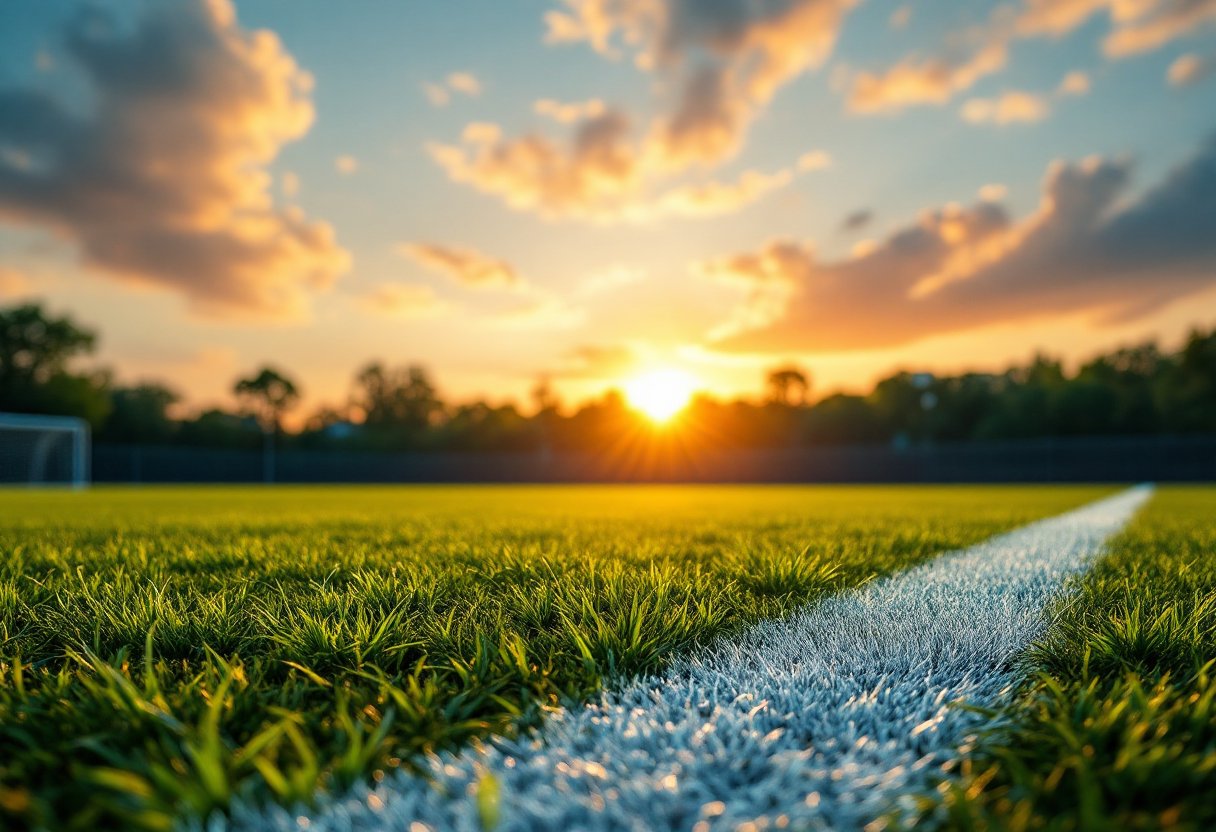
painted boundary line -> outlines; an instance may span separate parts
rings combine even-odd
[[[1068,577],[1084,569],[1109,536],[1121,530],[1152,491],[1144,485],[825,600],[787,619],[765,622],[677,664],[662,677],[635,679],[594,705],[550,717],[540,739],[524,742],[495,741],[484,750],[429,761],[438,789],[419,777],[395,776],[371,791],[360,789],[309,814],[273,807],[262,812],[237,808],[230,823],[214,817],[207,829],[349,832],[482,831],[478,780],[491,773],[500,795],[495,829],[504,832],[587,830],[663,830],[860,829],[893,807],[900,796],[926,788],[933,771],[952,758],[982,717],[949,703],[996,704],[1017,678],[1009,660],[1045,630],[1044,607]]]

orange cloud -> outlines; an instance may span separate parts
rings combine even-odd
[[[648,276],[648,272],[639,268],[620,265],[615,265],[593,274],[582,283],[578,290],[579,294],[587,296],[601,294],[644,281]]]
[[[586,41],[605,56],[619,54],[614,43],[618,35],[639,66],[663,73],[674,93],[666,114],[655,120],[651,135],[667,163],[680,168],[691,163],[714,164],[735,153],[754,117],[784,84],[806,71],[821,66],[830,55],[844,19],[856,0],[791,0],[749,5],[707,3],[699,0],[566,0],[567,11],[548,14],[548,42]]]
[[[1086,72],[1074,71],[1067,74],[1051,95],[1021,91],[1007,91],[994,98],[974,98],[967,101],[960,110],[960,117],[974,124],[991,124],[1004,125],[1016,123],[1033,123],[1042,121],[1050,115],[1052,108],[1052,101],[1071,96],[1079,96],[1087,94],[1090,88],[1090,81]]]
[[[956,34],[943,55],[921,58],[907,58],[881,73],[862,72],[852,81],[848,103],[851,110],[864,113],[891,112],[911,105],[926,104],[943,105],[959,92],[969,88],[981,78],[999,71],[1007,65],[1009,42],[1013,34],[1012,22],[1007,12],[999,10],[994,13],[988,26]]]
[[[745,291],[747,295],[745,302],[736,308],[731,320],[717,327],[709,333],[710,340],[719,341],[744,333],[763,330],[781,319],[787,312],[790,301],[797,291],[800,281],[809,277],[807,266],[814,250],[791,241],[778,240],[766,244],[759,252],[734,255],[695,265],[692,271],[702,277]]]
[[[367,311],[388,317],[402,319],[409,319],[432,316],[443,312],[451,307],[439,298],[430,286],[422,285],[384,283],[358,298],[359,304]]]
[[[667,191],[657,200],[657,212],[686,216],[709,216],[733,213],[741,207],[757,200],[766,194],[789,184],[793,180],[794,174],[789,168],[770,174],[752,170],[743,172],[734,183],[709,182],[704,184],[684,186]]]
[[[960,112],[963,119],[974,124],[991,123],[1002,125],[1021,122],[1026,123],[1040,122],[1050,114],[1050,105],[1042,95],[1020,91],[1009,91],[996,98],[990,99],[975,98],[966,102]]]
[[[449,74],[441,83],[425,82],[420,87],[431,105],[438,108],[446,107],[451,101],[453,93],[460,93],[467,96],[475,97],[481,94],[483,88],[479,79],[470,72],[457,72]]]
[[[495,125],[475,124],[466,129],[462,145],[432,145],[427,149],[453,180],[470,183],[482,191],[498,195],[514,208],[536,211],[547,217],[569,216],[594,219],[615,216],[634,200],[641,183],[641,162],[629,141],[630,121],[619,111],[611,110],[579,123],[567,147],[560,146],[544,136],[530,133],[515,139],[504,139]]]
[[[305,314],[312,293],[326,288],[349,266],[349,255],[338,245],[328,224],[307,221],[296,208],[276,209],[269,194],[271,179],[264,169],[284,144],[302,136],[312,123],[311,77],[299,68],[272,32],[242,30],[227,0],[197,0],[148,7],[132,32],[119,35],[97,7],[81,13],[66,26],[64,55],[77,65],[96,92],[96,106],[83,115],[42,91],[11,88],[0,93],[0,143],[27,155],[30,165],[0,158],[0,220],[49,228],[77,245],[86,267],[112,276],[182,293],[195,311],[209,315],[290,319]]]
[[[827,169],[831,167],[833,163],[832,157],[825,151],[818,150],[808,152],[799,157],[797,164],[797,169],[802,172]]]
[[[1216,141],[1133,203],[1124,203],[1131,171],[1128,162],[1090,159],[1078,164],[1056,163],[1049,168],[1039,209],[1021,222],[1013,222],[999,204],[985,200],[969,208],[950,206],[923,214],[919,220],[851,257],[821,264],[812,245],[789,241],[774,241],[757,253],[722,258],[696,267],[702,274],[742,288],[749,294],[733,319],[711,333],[719,349],[750,352],[838,351],[893,347],[944,333],[1059,315],[1084,315],[1099,322],[1137,318],[1167,303],[1216,286],[1216,241],[1209,218],[1216,215]]]
[[[481,83],[477,77],[471,73],[467,72],[457,72],[449,75],[447,79],[447,84],[450,89],[474,97],[479,95],[482,91],[482,87]]]
[[[536,133],[505,140],[496,125],[475,123],[465,128],[462,145],[432,145],[427,149],[453,180],[470,183],[483,192],[497,195],[515,209],[534,211],[549,219],[572,218],[601,223],[651,220],[665,216],[708,216],[730,213],[793,181],[796,172],[787,168],[773,173],[746,170],[734,183],[708,182],[672,187],[654,197],[650,196],[653,180],[665,178],[666,169],[656,158],[651,144],[638,149],[631,141],[629,121],[622,112],[610,109],[576,124],[569,142],[564,146]],[[830,163],[830,158],[820,152],[804,156],[798,171],[813,169]]]
[[[486,320],[490,323],[508,329],[521,329],[529,331],[540,329],[574,329],[584,324],[586,317],[586,310],[581,307],[572,306],[560,298],[537,291],[529,292],[529,299],[517,305],[490,315]]]
[[[1172,63],[1166,75],[1171,85],[1182,87],[1195,84],[1216,72],[1216,58],[1204,58],[1191,53],[1180,56]]]
[[[603,222],[678,214],[699,216],[733,210],[790,179],[789,175],[748,172],[735,184],[713,183],[672,188],[654,200],[647,198],[647,181],[670,179],[693,168],[710,169],[737,153],[753,120],[783,85],[804,72],[821,66],[831,53],[846,13],[858,0],[784,0],[748,5],[706,3],[699,0],[565,0],[565,9],[547,13],[548,43],[586,42],[610,59],[630,51],[638,67],[659,74],[663,80],[659,112],[635,136],[628,115],[597,100],[569,105],[545,99],[536,103],[535,111],[572,127],[572,135],[566,143],[532,132],[511,140],[482,129],[466,134],[462,145],[431,145],[430,152],[451,178],[497,195],[517,209],[536,211],[547,217],[572,217]]]
[[[634,349],[626,345],[580,345],[567,352],[563,357],[562,367],[548,374],[555,377],[574,378],[610,378],[619,377],[634,369],[639,364],[639,357]]]
[[[439,108],[446,107],[450,102],[451,96],[446,87],[441,85],[430,82],[426,82],[421,85],[422,91],[432,106]]]
[[[987,27],[956,33],[950,38],[942,54],[923,58],[908,57],[882,73],[863,72],[853,80],[849,98],[849,107],[856,112],[884,112],[920,104],[944,104],[955,95],[973,86],[980,78],[1002,70],[1008,62],[1009,45],[1014,38],[1057,37],[1069,33],[1098,13],[1106,12],[1112,26],[1103,43],[1105,53],[1114,58],[1154,49],[1216,20],[1216,0],[1024,0],[1021,8],[1015,11],[1003,7],[995,11]],[[1079,94],[1088,90],[1088,79],[1074,73],[1069,84],[1058,91],[1062,94]]]
[[[492,258],[475,251],[432,244],[408,244],[401,247],[400,251],[426,268],[444,275],[464,286],[477,289],[488,289],[501,288],[511,289],[524,287],[526,283],[510,264],[504,261]]]
[[[1120,57],[1157,48],[1216,19],[1216,0],[1027,0],[1018,21],[1019,32],[1025,36],[1042,35],[1058,36],[1070,32],[1098,13],[1106,12],[1112,25],[1103,45],[1108,56]]]
[[[534,110],[537,114],[547,116],[563,124],[572,124],[587,119],[595,118],[603,115],[607,108],[604,102],[598,99],[591,99],[583,102],[563,103],[549,99],[542,99],[535,102]]]
[[[1057,95],[1076,95],[1078,96],[1087,94],[1091,88],[1091,82],[1087,73],[1080,71],[1071,71],[1062,80],[1057,89]]]

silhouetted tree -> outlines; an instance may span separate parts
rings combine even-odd
[[[102,441],[148,443],[160,443],[172,440],[177,426],[166,411],[181,399],[177,393],[159,384],[145,383],[133,387],[114,389],[111,394],[112,410],[97,438]]]
[[[1175,365],[1165,374],[1160,387],[1160,400],[1168,428],[1177,431],[1193,432],[1198,431],[1209,432],[1216,431],[1216,330],[1210,333],[1193,332],[1177,358]]]
[[[259,440],[265,445],[265,434],[253,416],[242,416],[217,409],[210,409],[179,423],[175,432],[175,442],[182,444],[207,447],[256,448]]]
[[[770,371],[766,380],[770,401],[784,405],[801,405],[805,403],[810,389],[809,379],[806,373],[799,368],[790,366]]]
[[[238,381],[233,390],[245,407],[258,421],[265,434],[263,468],[264,482],[274,482],[276,436],[280,428],[282,415],[298,403],[300,395],[296,386],[291,380],[272,368],[264,367],[257,375]]]
[[[373,363],[360,372],[355,380],[357,389],[353,403],[366,413],[365,425],[372,429],[403,430],[410,433],[420,433],[434,425],[442,415],[444,407],[424,368],[417,366],[386,368],[379,363]]]
[[[274,432],[280,429],[282,416],[298,403],[300,394],[294,382],[279,372],[269,367],[264,367],[255,375],[238,381],[234,386],[233,390],[247,412],[254,416],[265,431]]]
[[[548,412],[556,412],[560,405],[559,399],[554,392],[548,376],[541,376],[530,392],[538,414]]]
[[[863,397],[845,394],[834,394],[819,401],[807,414],[806,425],[807,438],[814,444],[861,444],[889,440],[891,435],[880,422],[876,409]]]
[[[25,304],[0,310],[0,411],[77,416],[86,419],[96,427],[103,423],[111,409],[107,390],[109,379],[104,373],[74,374],[65,369],[69,359],[92,352],[96,342],[95,333],[78,327],[70,318],[48,316],[39,304]]]

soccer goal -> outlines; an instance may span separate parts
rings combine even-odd
[[[90,479],[89,462],[90,429],[86,421],[77,418],[67,417],[0,413],[0,485],[61,485],[79,488],[87,487]]]

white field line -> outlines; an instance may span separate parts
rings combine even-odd
[[[501,793],[496,830],[654,830],[859,829],[891,809],[898,797],[926,788],[944,761],[957,758],[959,747],[983,718],[949,704],[996,705],[1017,679],[1011,659],[1045,630],[1044,606],[1129,520],[1151,491],[1141,486],[1050,520],[1044,520],[867,586],[813,604],[791,618],[763,623],[677,664],[662,677],[635,679],[591,706],[551,716],[539,739],[522,742],[497,741],[483,750],[429,760],[438,788],[415,776],[394,775],[372,791],[357,790],[311,814],[274,807],[262,812],[237,808],[230,825],[214,817],[209,829],[410,832],[483,829],[476,791],[479,778],[492,773]]]

